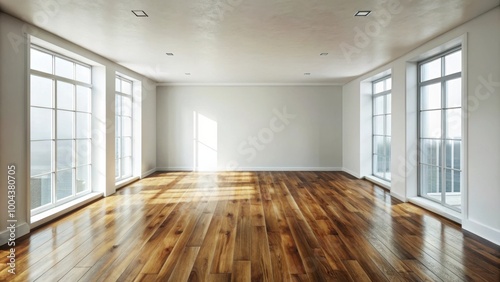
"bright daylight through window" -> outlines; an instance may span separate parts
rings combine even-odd
[[[30,157],[31,161],[30,170],[30,186],[32,215],[36,214],[89,193],[91,189],[91,95],[91,67],[85,64],[59,55],[33,45],[30,54]]]
[[[458,48],[419,63],[418,67],[419,109],[419,195],[442,204],[457,211],[461,211],[462,137],[462,50]]]
[[[132,166],[133,168],[133,127],[132,123],[133,119],[133,112],[132,108],[133,102],[133,82],[120,76],[116,76],[115,91],[116,91],[115,98],[115,136],[116,134],[115,142],[115,180],[118,181],[125,180],[133,176]]]
[[[387,76],[372,83],[373,89],[373,136],[372,140],[373,144],[372,160],[373,166],[373,175],[377,177],[390,182],[391,180],[391,170],[390,166],[391,158],[391,96],[392,80],[390,76]]]

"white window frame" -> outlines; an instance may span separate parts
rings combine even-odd
[[[134,81],[125,77],[121,75],[117,74],[115,78],[115,121],[118,116],[121,120],[122,117],[129,117],[131,120],[130,127],[131,136],[123,136],[123,124],[120,120],[119,124],[115,122],[115,145],[115,147],[117,143],[116,141],[119,137],[120,141],[120,156],[116,156],[117,148],[115,148],[115,166],[118,162],[119,166],[115,168],[115,183],[123,182],[134,177],[134,151],[135,146],[134,141],[135,137],[134,124]],[[118,108],[117,103],[117,97],[120,97],[120,101],[124,98],[130,98],[130,116],[123,116],[122,105],[121,103],[119,108],[120,112],[116,112]],[[123,159],[129,157],[130,157],[131,161],[130,166],[130,175],[123,175],[122,173],[124,165],[123,163]],[[130,138],[131,142],[130,146],[131,150],[131,156],[124,156],[124,138]],[[130,94],[125,93],[122,88],[123,84],[123,81],[130,83]],[[116,84],[120,80],[120,89],[116,89],[117,85]],[[118,177],[116,173],[117,168],[119,172]]]
[[[390,97],[392,100],[392,75],[390,74],[380,78],[372,81],[372,175],[377,178],[381,179],[388,182],[391,182],[391,178],[387,177],[387,173],[384,172],[382,176],[375,174],[375,166],[374,164],[378,155],[377,151],[375,148],[375,137],[383,137],[385,142],[386,138],[391,138],[391,132],[388,132],[387,116],[391,117],[392,122],[392,109],[389,114],[387,107],[387,97]],[[375,117],[380,117],[380,116],[384,117],[384,132],[382,135],[378,134],[375,134]],[[384,107],[383,113],[379,114],[375,114],[375,98],[379,97],[384,97],[383,107]],[[376,93],[375,86],[378,83],[383,82],[386,84],[388,79],[391,79],[391,88],[385,90],[381,92]],[[390,163],[391,150],[391,146],[384,145],[384,153],[381,155],[386,159],[386,163]],[[383,170],[387,171],[387,167]]]
[[[460,107],[446,107],[446,82],[460,77],[463,81],[464,65],[462,64],[461,72],[445,75],[445,62],[444,57],[453,53],[464,50],[461,45],[452,48],[421,61],[417,62],[417,138],[418,154],[417,158],[418,162],[417,187],[418,196],[440,204],[457,212],[461,212],[463,208],[463,199],[461,202],[461,208],[459,209],[446,203],[446,169],[460,172],[460,189],[461,197],[464,198],[464,184],[463,180],[465,152],[464,141],[464,121],[462,116],[461,130],[462,134],[461,139],[451,139],[446,137],[446,131],[447,123],[446,110],[455,109],[460,109],[463,115],[464,104],[462,99],[462,103]],[[441,191],[441,197],[439,201],[429,196],[423,191],[422,182],[422,165],[433,166],[429,164],[425,164],[421,162],[421,156],[422,152],[421,143],[422,139],[433,139],[431,138],[422,138],[421,133],[422,126],[421,121],[421,113],[426,110],[421,110],[421,88],[427,85],[435,84],[440,82],[441,88],[441,106],[439,109],[441,112],[441,138],[434,138],[441,141],[440,163],[436,167],[441,171],[441,179],[438,183]],[[459,169],[450,168],[446,167],[446,140],[460,141],[460,157],[461,161]],[[441,76],[422,82],[421,79],[421,66],[441,57]],[[455,182],[452,181],[452,188]],[[462,98],[464,90],[462,88]],[[453,158],[450,162],[454,162]]]
[[[31,160],[30,165],[29,179],[31,184],[31,178],[50,174],[52,176],[51,183],[51,199],[50,203],[32,209],[30,200],[30,208],[31,216],[39,214],[70,202],[89,194],[92,192],[92,131],[88,132],[88,138],[77,138],[76,131],[77,125],[77,121],[76,117],[78,113],[90,114],[89,123],[89,128],[92,129],[92,84],[87,83],[68,78],[55,75],[55,62],[56,58],[63,59],[90,69],[90,79],[92,82],[92,66],[69,57],[68,57],[31,43],[28,54],[31,54],[32,49],[45,53],[52,56],[52,73],[48,73],[32,69],[28,65],[28,79],[29,83],[28,92],[28,104],[30,113],[32,108],[42,108],[52,110],[52,135],[50,139],[32,140],[29,132],[29,146],[34,141],[51,141],[52,150],[51,161],[51,172],[34,175],[31,175]],[[74,113],[73,136],[71,139],[57,139],[57,117],[58,113],[57,94],[57,81],[68,83],[74,85],[75,87],[80,86],[89,88],[91,93],[89,103],[90,109],[89,113],[77,110],[76,105],[76,89],[75,92],[75,106],[74,110],[63,110]],[[74,175],[72,193],[70,196],[57,200],[57,176],[60,171],[58,171],[57,144],[58,140],[71,140],[74,144],[74,162],[69,169],[74,170]],[[53,102],[51,107],[33,106],[31,102],[31,77],[32,75],[52,80],[52,96]],[[89,150],[88,155],[89,160],[87,164],[78,165],[77,140],[88,140],[89,144],[87,150]],[[87,189],[81,192],[77,192],[77,169],[88,165],[88,182]],[[28,114],[29,127],[31,131],[31,114]],[[29,147],[30,156],[31,159],[31,150]],[[30,187],[30,194],[33,192]]]

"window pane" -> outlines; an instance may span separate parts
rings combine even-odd
[[[87,112],[91,112],[91,89],[86,87],[78,86],[76,88],[76,99],[77,101],[76,106],[76,110],[79,111]]]
[[[391,103],[391,94],[387,94],[389,95],[385,95],[386,99],[386,113],[390,114],[392,112]]]
[[[76,193],[79,193],[90,190],[90,174],[91,166],[89,165],[84,165],[86,166],[81,166],[77,168],[76,183]]]
[[[31,209],[34,209],[43,206],[52,202],[52,173],[44,175],[30,178],[30,193]]]
[[[40,76],[31,75],[30,90],[30,102],[32,106],[49,107],[53,106],[52,102],[53,98],[53,81],[50,79],[39,77]]]
[[[57,172],[56,181],[56,200],[60,200],[72,195],[73,195],[73,190],[75,175],[75,170],[73,169],[69,169],[67,170],[59,171]]]
[[[384,129],[384,116],[375,116],[374,118],[373,116],[373,121],[374,125],[373,132],[374,130],[373,134],[378,135],[383,135],[385,130]]]
[[[31,117],[30,128],[31,140],[53,139],[52,128],[53,110],[40,108],[31,107]]]
[[[384,138],[386,137],[378,136],[374,136],[373,141],[373,153],[375,154],[379,154],[384,155]]]
[[[384,96],[377,96],[379,97],[374,97],[373,101],[374,105],[374,113],[372,114],[376,115],[383,114],[384,112]]]
[[[77,166],[86,165],[91,163],[91,141],[89,140],[77,140],[76,143],[77,164]]]
[[[122,127],[123,133],[122,131],[122,136],[132,136],[132,119],[129,117],[123,117],[121,118],[122,122]]]
[[[385,164],[385,157],[383,156],[378,155],[374,155],[374,175],[381,178],[384,178]]]
[[[389,158],[390,160],[391,152],[391,137],[385,137],[385,157]]]
[[[65,140],[63,141],[58,141],[56,142],[57,160],[57,170],[66,169],[74,167],[75,163],[74,146],[74,142],[71,140]]]
[[[422,139],[420,142],[420,147],[421,157],[420,162],[424,164],[428,164],[437,166],[440,165],[441,161],[441,140],[427,139]]]
[[[121,115],[121,102],[122,98],[121,95],[115,95],[115,115]]]
[[[429,166],[425,165],[421,165],[421,176],[420,180],[421,180],[420,184],[423,194],[424,194],[436,200],[441,201],[441,193],[440,195],[441,189],[440,190],[441,182],[441,169],[437,167]]]
[[[421,87],[420,100],[420,106],[421,110],[438,109],[442,108],[441,107],[441,86],[440,82],[435,84],[427,85],[428,86]]]
[[[461,72],[462,68],[462,57],[461,59],[462,54],[461,50],[454,53],[448,55],[444,58],[445,62],[445,75]]]
[[[374,94],[382,92],[385,90],[384,84],[384,80],[380,81],[374,84]]]
[[[57,81],[57,107],[60,109],[74,110],[74,86],[73,84],[65,83],[66,82]]]
[[[446,200],[446,204],[458,209],[461,209],[461,197],[460,190],[461,192],[460,183],[460,178],[461,172],[457,171],[446,170],[446,190],[447,192],[445,200]]]
[[[460,173],[461,172],[447,169],[445,170],[446,178],[446,192],[449,193],[456,193],[460,192]],[[462,198],[451,195],[447,195],[447,203],[451,205],[460,205],[461,203],[461,199]]]
[[[392,127],[391,120],[391,115],[387,115],[385,116],[386,122],[386,128],[385,135],[389,135],[390,137],[391,133],[391,128],[392,130],[391,125]]]
[[[441,76],[441,58],[439,58],[424,64],[422,65],[421,66],[421,82],[437,78]]]
[[[435,111],[429,111],[421,112],[421,138],[440,138],[441,136],[441,113],[440,109]]]
[[[86,113],[77,113],[77,129],[76,138],[83,138],[83,139],[91,137],[91,133],[90,122],[91,115]]]
[[[448,141],[453,143],[454,150],[453,148],[454,153],[453,162],[454,163],[453,166],[454,169],[461,169],[461,146],[462,142],[460,141]]]
[[[385,90],[389,90],[392,89],[392,77],[390,77],[386,79],[386,86]]]
[[[128,81],[124,80],[122,80],[122,90],[121,88],[122,93],[128,94],[132,94],[132,83]]]
[[[123,140],[123,156],[126,157],[131,157],[132,155],[132,138],[130,137],[124,137]]]
[[[391,161],[390,157],[386,157],[385,162],[386,167],[385,168],[385,176],[384,178],[390,181],[391,179],[391,168],[390,161]]]
[[[131,97],[122,97],[122,110],[121,114],[125,116],[132,116],[132,101]]]
[[[74,112],[73,112],[58,110],[57,113],[57,138],[60,139],[72,139],[74,135],[73,133],[74,131]]]
[[[121,142],[121,138],[115,138],[115,159],[121,158],[122,157]]]
[[[121,120],[119,116],[115,116],[115,135],[117,136],[121,136],[121,131],[122,133],[121,126]]]
[[[446,137],[452,139],[461,139],[462,134],[461,133],[462,126],[461,109],[453,109],[451,110],[447,110],[445,111],[446,115]]]
[[[460,147],[461,149],[461,141],[456,141],[448,140],[447,142],[446,140],[445,153],[445,166],[448,168],[456,169],[460,170],[461,166],[460,164],[461,156]]]
[[[122,173],[122,177],[127,177],[132,176],[132,159],[131,157],[127,157],[122,159],[123,170]]]
[[[121,92],[121,83],[120,79],[116,78],[115,81],[115,91],[117,92]]]
[[[115,162],[115,178],[120,178],[121,161],[121,159],[116,159]]]
[[[53,145],[52,147],[53,141],[31,141],[31,176],[48,173],[52,171],[52,155]]]
[[[30,68],[34,70],[37,70],[43,72],[52,74],[52,56],[49,54],[39,51],[35,49],[31,49],[30,54]]]
[[[446,82],[446,101],[447,107],[461,107],[461,100],[462,96],[461,87],[461,78],[457,78],[457,79],[450,80]]]
[[[74,63],[64,59],[57,57],[55,59],[55,74],[66,78],[74,79]]]
[[[91,69],[88,67],[82,65],[76,64],[76,68],[75,66],[76,72],[76,80],[82,82],[90,84],[91,82]]]

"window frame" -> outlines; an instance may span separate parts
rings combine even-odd
[[[371,148],[372,152],[372,176],[385,181],[391,182],[391,178],[386,177],[387,172],[387,167],[384,167],[384,171],[383,176],[380,176],[375,173],[375,166],[374,164],[376,160],[375,158],[379,155],[375,149],[375,137],[384,137],[384,154],[382,155],[386,160],[385,164],[387,164],[387,158],[390,165],[391,148],[389,145],[389,154],[387,151],[387,144],[385,144],[386,138],[391,138],[391,145],[392,143],[392,132],[386,132],[388,131],[387,118],[390,115],[392,123],[392,106],[389,114],[387,107],[387,97],[390,97],[392,102],[392,74],[388,74],[371,82],[372,90],[372,144]],[[384,133],[381,135],[375,133],[375,117],[380,117],[380,116],[384,117],[383,122]],[[375,86],[378,83],[389,80],[391,78],[391,88],[383,91],[376,93]],[[376,106],[375,99],[379,97],[383,97],[383,113],[379,114],[375,114],[375,108]],[[392,125],[390,130],[392,131]]]
[[[424,198],[440,204],[457,212],[463,212],[462,203],[458,209],[452,205],[446,203],[446,174],[446,170],[457,171],[460,173],[460,189],[461,197],[464,197],[464,185],[463,181],[464,165],[463,163],[465,150],[464,145],[464,119],[463,114],[464,106],[463,102],[464,88],[463,90],[464,66],[461,56],[461,68],[459,72],[446,75],[445,68],[446,63],[444,58],[447,56],[457,52],[464,52],[463,45],[458,45],[418,62],[417,63],[417,141],[418,154],[417,155],[417,195]],[[440,184],[441,196],[439,201],[429,196],[427,196],[422,187],[422,165],[438,168],[441,174]],[[421,112],[434,111],[438,109],[441,113],[441,129],[439,138],[422,137],[422,131]],[[436,109],[431,109],[421,110],[422,105],[421,92],[423,87],[440,83],[441,93],[441,106]],[[435,165],[422,163],[422,140],[440,140],[440,144],[439,165]],[[448,119],[446,115],[446,110],[455,110],[461,111],[461,135],[460,139],[446,137]],[[461,78],[461,94],[460,99],[461,103],[460,107],[447,107],[447,93],[446,82]],[[446,141],[460,141],[460,169],[450,168],[446,166]],[[441,59],[441,74],[439,77],[427,80],[422,82],[422,73],[421,66],[434,60]],[[452,181],[452,193],[456,184]],[[455,159],[451,159],[450,163],[454,163]]]
[[[50,202],[35,208],[32,208],[30,200],[29,209],[31,216],[39,214],[70,202],[89,194],[92,192],[92,115],[92,93],[93,89],[92,80],[92,66],[88,64],[58,53],[35,44],[31,43],[28,48],[28,62],[32,62],[31,53],[33,49],[51,56],[52,72],[49,73],[33,69],[29,63],[28,68],[28,131],[29,141],[28,146],[30,199],[32,191],[31,186],[31,178],[38,177],[49,175],[51,176]],[[31,146],[34,141],[51,141],[51,164],[50,172],[46,172],[32,175],[31,172],[32,164],[31,159],[32,153]],[[31,112],[32,108],[51,110],[51,137],[48,139],[39,139],[33,140],[31,134],[32,127]],[[49,107],[45,106],[33,105],[31,98],[32,76],[34,76],[50,80],[52,85],[51,93],[52,105]],[[70,110],[58,107],[58,82],[67,83],[73,85],[73,109]],[[72,134],[72,138],[58,138],[58,111],[64,111],[73,113]],[[72,165],[68,168],[58,169],[58,142],[71,140],[73,148],[72,153]],[[71,195],[57,200],[57,177],[59,173],[64,172],[69,170],[73,172]],[[55,62],[57,58],[71,62],[73,65],[73,79],[56,75]],[[88,103],[89,111],[82,111],[77,108],[77,86],[89,89],[90,93]],[[89,115],[87,125],[90,130],[87,138],[79,138],[77,135],[77,129],[78,121],[77,117],[79,113]],[[77,144],[79,140],[88,141],[87,152],[88,163],[78,165],[79,153],[77,149]],[[77,175],[78,169],[87,167],[88,184],[86,186],[86,190],[78,192],[77,182],[78,178]],[[90,72],[89,83],[76,80],[76,64],[88,68]]]
[[[116,166],[115,169],[115,184],[128,180],[134,177],[134,133],[135,135],[134,126],[134,81],[120,74],[115,74],[115,120],[116,122],[116,117],[120,116],[120,124],[119,125],[120,135],[117,134],[118,126],[115,121],[115,145],[116,147],[116,139],[120,138],[120,157],[116,156],[117,149],[115,148],[115,167],[118,160],[119,164],[119,171],[120,173],[118,177],[116,175]],[[124,137],[130,137],[131,141],[130,146],[131,151],[130,158],[131,159],[130,166],[130,175],[123,175],[122,173],[124,165],[122,160],[130,156],[124,156]],[[119,115],[116,111],[117,107],[116,104],[116,100],[117,96],[120,96],[120,99],[126,98],[130,98],[130,116],[123,116],[122,102],[120,105],[120,111]],[[129,136],[123,136],[123,124],[121,120],[124,117],[129,117],[131,121],[130,125],[130,129],[131,135]],[[123,81],[130,83],[130,94],[125,93],[122,88],[123,84]],[[118,79],[120,82],[120,89],[119,92],[116,88],[116,83]]]

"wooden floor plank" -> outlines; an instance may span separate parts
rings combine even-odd
[[[251,282],[251,264],[250,260],[246,260],[242,261],[235,261],[233,264],[233,268],[231,276],[231,281],[234,282]],[[274,280],[277,281],[279,280]]]
[[[342,172],[159,172],[125,187],[112,196],[94,202],[68,215],[39,228],[16,243],[16,275],[10,275],[6,266],[8,249],[5,245],[0,248],[0,281],[250,281],[500,281],[500,247],[464,231],[455,223],[408,203],[403,203],[391,197],[390,192],[368,182],[356,179]]]

